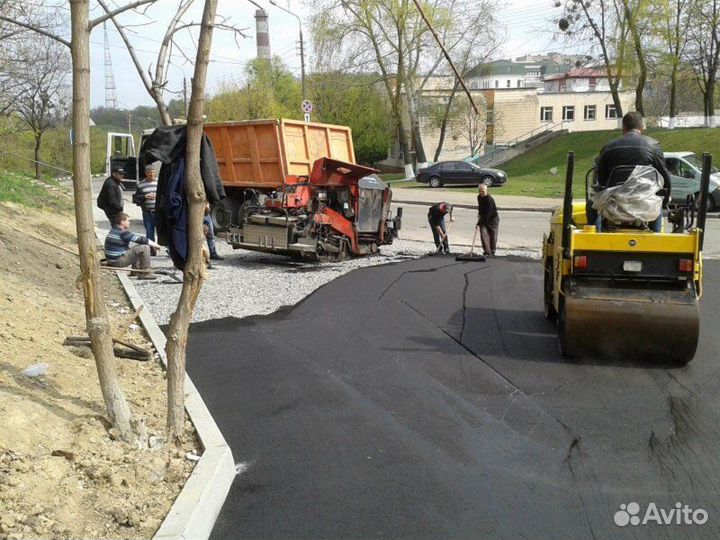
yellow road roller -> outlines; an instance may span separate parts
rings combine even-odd
[[[575,358],[591,356],[615,360],[663,362],[685,364],[693,359],[699,338],[699,302],[702,292],[702,252],[706,215],[706,205],[711,167],[711,156],[704,153],[700,198],[698,202],[690,195],[684,207],[675,207],[668,216],[672,232],[652,232],[645,223],[621,224],[599,231],[594,222],[588,223],[587,209],[596,186],[591,183],[592,169],[586,177],[586,201],[573,201],[574,155],[570,152],[568,158],[563,206],[552,213],[549,232],[543,237],[544,299],[545,317],[557,321],[559,349],[562,355]]]

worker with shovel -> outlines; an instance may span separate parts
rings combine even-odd
[[[447,230],[444,217],[449,214],[449,220],[451,224],[454,221],[452,215],[453,208],[451,204],[441,202],[430,207],[428,213],[428,221],[432,231],[437,254],[450,254],[449,247]]]

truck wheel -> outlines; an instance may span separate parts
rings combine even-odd
[[[429,179],[429,186],[432,188],[438,188],[442,186],[443,184],[441,180],[438,176],[434,176]]]
[[[546,319],[552,321],[557,321],[558,314],[553,303],[553,259],[548,257],[544,270],[544,314]]]
[[[242,226],[245,220],[248,209],[251,206],[257,206],[256,202],[251,200],[247,200],[241,204],[238,209],[235,222],[239,225]]]
[[[233,210],[237,211],[238,204],[234,200],[223,199],[212,208],[211,217],[216,232],[225,232],[231,224],[234,213]]]

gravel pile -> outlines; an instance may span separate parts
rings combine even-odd
[[[208,279],[203,285],[193,316],[193,322],[230,317],[240,318],[255,315],[270,314],[283,306],[296,304],[318,288],[340,276],[358,268],[399,262],[427,255],[435,247],[429,242],[397,240],[390,246],[383,246],[379,255],[348,260],[336,263],[299,263],[285,257],[234,249],[223,241],[217,241],[218,251],[226,259],[214,263]],[[155,281],[134,280],[135,286],[159,324],[167,324],[176,307],[182,285],[167,275]],[[498,254],[539,258],[539,250],[516,250],[504,252]],[[168,257],[153,257],[153,268],[172,270],[172,264]],[[177,276],[181,279],[182,275],[178,271]]]

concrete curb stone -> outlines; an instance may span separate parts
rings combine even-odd
[[[185,380],[185,408],[197,432],[203,448],[203,453],[168,514],[152,540],[205,540],[209,537],[236,474],[236,469],[231,450],[215,422],[197,389],[187,374]],[[165,350],[166,338],[148,309],[144,309],[139,317],[167,369],[167,361]],[[129,277],[121,272],[117,274],[133,307],[137,309],[143,302]]]

